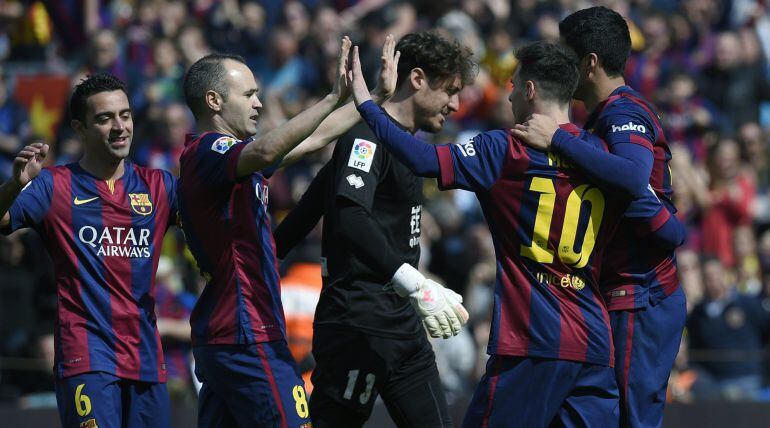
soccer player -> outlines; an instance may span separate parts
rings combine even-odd
[[[652,188],[671,213],[677,212],[671,200],[671,179],[668,163],[671,156],[664,132],[654,107],[633,89],[625,85],[623,72],[630,50],[630,37],[626,21],[617,13],[602,6],[577,11],[560,22],[560,32],[565,43],[578,53],[580,61],[581,79],[574,96],[593,111],[584,127],[605,140],[609,146],[609,153],[583,144],[556,126],[552,119],[537,114],[523,126],[517,126],[514,134],[535,148],[552,151],[565,159],[596,183],[613,188],[631,197],[637,197]],[[625,223],[608,248],[604,269],[601,274],[601,287],[611,315],[617,364],[615,370],[621,396],[621,426],[639,427],[660,426],[662,422],[666,388],[670,372],[679,348],[686,317],[685,296],[679,285],[673,248],[651,239],[639,239]]]
[[[78,83],[70,100],[72,125],[84,142],[84,153],[79,162],[42,169],[49,147],[39,142],[26,146],[15,159],[13,177],[0,188],[0,226],[6,234],[27,226],[41,234],[54,263],[58,298],[58,315],[55,331],[55,386],[62,427],[169,427],[169,401],[166,385],[166,371],[155,315],[155,273],[165,230],[177,219],[175,178],[165,171],[139,167],[127,160],[133,135],[132,113],[123,83],[110,74],[95,74]]]
[[[423,322],[432,337],[452,337],[468,319],[460,296],[423,276],[416,268],[419,258],[420,219],[423,199],[423,182],[382,145],[364,123],[344,134],[337,143],[332,159],[320,172],[295,210],[290,213],[275,232],[278,254],[282,257],[324,216],[322,245],[323,289],[316,311],[314,323],[313,354],[317,364],[311,377],[314,387],[310,409],[314,427],[361,427],[370,416],[377,396],[381,395],[391,416],[398,426],[421,427],[452,426],[431,346],[422,327]],[[404,36],[395,48],[401,53],[396,94],[382,106],[401,128],[413,132],[420,130],[439,132],[447,116],[458,109],[458,92],[473,79],[475,66],[468,49],[430,32]]]
[[[372,103],[361,88],[360,64],[354,49],[352,89],[361,114],[385,147],[420,176],[438,177],[441,189],[458,188],[474,191],[479,198],[495,244],[497,263],[497,278],[492,326],[489,339],[487,371],[477,388],[464,421],[464,426],[546,426],[553,424],[612,427],[618,424],[618,391],[613,373],[614,354],[608,313],[597,286],[603,250],[624,215],[635,217],[636,227],[647,228],[668,212],[651,192],[630,204],[589,183],[585,176],[556,154],[539,152],[522,144],[506,129],[483,132],[466,143],[434,147],[418,140],[392,123],[381,109]],[[510,99],[515,120],[520,123],[533,112],[550,116],[568,133],[602,148],[602,142],[568,122],[569,104],[579,76],[574,53],[559,45],[541,42],[519,49]]]
[[[199,426],[280,427],[310,426],[306,393],[287,345],[274,246],[267,210],[268,178],[278,165],[291,161],[314,147],[319,147],[333,140],[360,120],[352,103],[329,115],[347,96],[345,79],[350,41],[345,37],[340,50],[337,79],[333,91],[320,101],[278,128],[255,138],[257,117],[261,104],[257,95],[259,89],[252,73],[239,56],[215,54],[204,57],[190,67],[184,81],[185,98],[196,119],[199,135],[189,137],[180,161],[179,201],[181,222],[191,250],[207,283],[192,313],[191,322],[197,376],[203,383],[199,399]],[[395,86],[394,41],[390,36],[384,46],[381,82],[384,93],[391,93],[385,86]]]

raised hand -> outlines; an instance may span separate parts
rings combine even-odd
[[[361,68],[360,58],[359,57],[358,46],[354,46],[353,49],[351,69],[348,76],[348,85],[352,92],[356,106],[358,106],[364,102],[371,99]]]
[[[534,114],[523,124],[516,124],[512,131],[513,135],[534,149],[547,152],[550,148],[552,139],[559,127],[555,120],[548,116],[540,114]]]
[[[44,143],[33,143],[24,147],[17,155],[13,163],[13,175],[12,180],[16,180],[16,185],[21,187],[25,186],[33,179],[38,176],[42,169],[44,160],[50,147]]]
[[[382,49],[381,64],[377,86],[374,89],[373,94],[382,99],[386,99],[393,95],[396,89],[398,64],[400,56],[400,52],[395,52],[396,41],[393,35],[389,34],[386,39]]]
[[[348,85],[349,65],[348,59],[350,50],[352,44],[348,36],[343,37],[339,53],[337,65],[337,73],[332,92],[338,99],[338,104],[343,102],[350,96],[350,89]]]

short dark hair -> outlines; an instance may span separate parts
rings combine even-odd
[[[473,61],[471,50],[455,41],[450,41],[433,32],[422,32],[405,35],[397,44],[395,49],[401,53],[398,68],[397,88],[401,86],[414,68],[421,68],[433,82],[443,82],[459,74],[463,85],[471,84],[475,78],[478,70],[477,64]]]
[[[87,99],[93,95],[103,92],[108,92],[120,90],[127,94],[126,84],[113,75],[106,73],[97,73],[88,76],[77,84],[71,97],[69,106],[71,119],[85,123],[85,119],[87,108]]]
[[[194,63],[188,70],[184,77],[183,88],[185,100],[187,105],[197,119],[205,110],[205,102],[204,98],[207,91],[212,90],[218,93],[226,102],[228,95],[228,88],[225,82],[227,70],[223,63],[226,59],[246,64],[245,59],[239,55],[220,53],[213,53],[203,57]]]
[[[598,6],[580,10],[566,17],[559,25],[560,34],[565,43],[575,51],[580,59],[591,53],[595,53],[608,76],[615,77],[623,74],[627,60],[630,54],[631,46],[630,34],[626,20],[617,12],[602,6]]]
[[[539,92],[543,99],[563,103],[569,103],[578,84],[579,74],[576,55],[572,50],[560,44],[543,41],[538,41],[517,50],[515,55],[519,65],[519,74],[522,81],[530,80],[537,83]]]

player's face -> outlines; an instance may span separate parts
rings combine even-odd
[[[90,96],[87,100],[87,109],[84,123],[75,120],[75,128],[83,139],[86,150],[105,159],[118,160],[126,158],[129,154],[133,132],[133,123],[132,114],[126,94],[121,90],[102,92]]]
[[[512,89],[508,98],[511,103],[511,108],[514,119],[514,123],[519,124],[524,123],[532,113],[532,104],[527,100],[526,89],[526,83],[521,81],[520,73],[518,67],[511,81],[512,85]]]
[[[574,99],[584,101],[591,90],[589,86],[587,69],[588,65],[589,57],[587,56],[580,61],[579,66],[579,81],[573,96]]]
[[[459,109],[459,93],[462,88],[462,84],[459,74],[452,79],[449,79],[441,84],[433,85],[427,84],[422,86],[415,95],[415,124],[417,129],[435,133],[440,131],[443,127],[447,116],[455,112]]]
[[[250,137],[256,134],[259,111],[262,105],[257,95],[259,89],[253,74],[246,65],[236,61],[226,60],[224,64],[227,69],[226,84],[228,88],[227,100],[223,102],[220,114],[228,127],[233,132],[233,136],[242,140]]]

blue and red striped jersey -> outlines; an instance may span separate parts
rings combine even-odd
[[[601,277],[601,284],[604,297],[610,310],[622,310],[646,307],[650,299],[658,300],[673,293],[679,286],[674,251],[657,245],[650,237],[640,239],[626,219],[608,247]],[[611,152],[613,144],[634,143],[649,149],[653,154],[653,165],[649,183],[651,187],[672,212],[676,212],[671,199],[672,194],[670,169],[668,163],[672,156],[658,116],[653,106],[629,86],[621,86],[596,108],[589,118],[585,128],[606,141]]]
[[[23,227],[33,227],[41,234],[54,264],[58,298],[58,316],[55,328],[55,376],[62,378],[87,372],[102,371],[122,378],[152,382],[166,382],[166,369],[155,319],[155,276],[164,234],[169,225],[176,223],[176,179],[166,171],[142,168],[125,161],[125,173],[120,179],[106,181],[92,176],[76,163],[44,169],[21,193],[10,208],[10,232]]]
[[[554,358],[613,366],[613,345],[608,312],[599,292],[599,276],[603,252],[628,206],[627,202],[610,198],[569,164],[553,153],[543,153],[530,148],[517,140],[506,129],[481,133],[468,143],[436,147],[440,166],[439,184],[443,188],[460,188],[474,191],[478,196],[496,247],[497,273],[493,319],[488,348],[489,354]],[[568,123],[563,129],[606,150],[603,142]],[[656,205],[651,205],[649,216],[654,216],[661,204],[650,194]]]
[[[192,312],[191,319],[193,344],[245,344],[269,341],[285,338],[285,321],[280,298],[280,289],[276,255],[267,208],[269,181],[261,172],[238,178],[236,171],[239,154],[248,144],[228,135],[211,132],[195,136],[188,136],[180,161],[179,200],[181,223],[189,246],[207,283]]]

